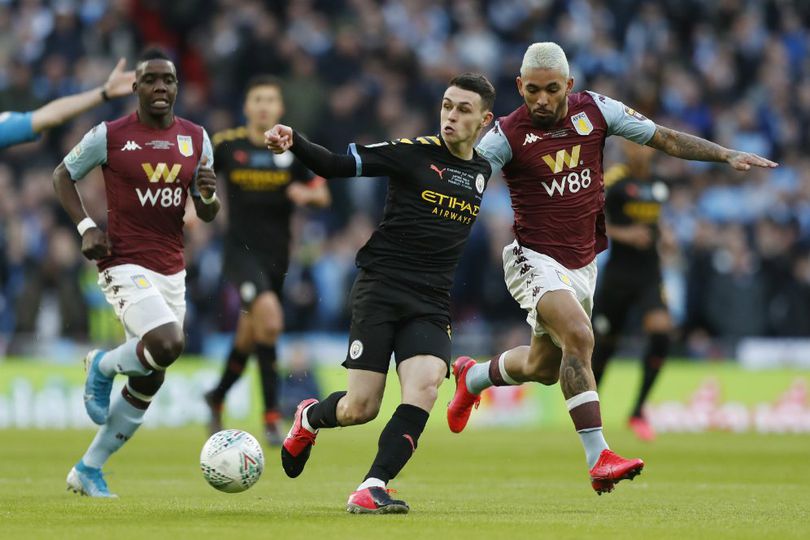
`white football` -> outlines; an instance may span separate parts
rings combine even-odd
[[[204,477],[211,486],[226,493],[235,493],[242,492],[250,488],[259,480],[264,468],[264,456],[259,442],[250,434],[244,431],[232,429],[228,429],[216,433],[207,440],[202,449],[200,457],[200,466]]]

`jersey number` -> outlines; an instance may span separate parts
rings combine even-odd
[[[137,194],[142,206],[160,206],[166,208],[174,206],[177,207],[181,205],[183,192],[183,187],[177,187],[173,188],[169,187],[154,189],[149,188],[142,192],[140,188],[136,188]]]
[[[586,168],[580,172],[573,171],[558,179],[552,179],[551,185],[543,181],[542,184],[549,196],[552,197],[557,193],[561,196],[565,195],[566,187],[568,192],[572,194],[576,193],[582,189],[586,189],[591,185],[592,179],[590,169]]]

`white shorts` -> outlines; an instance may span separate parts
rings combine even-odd
[[[549,332],[537,319],[537,303],[545,293],[557,290],[567,290],[573,293],[588,316],[591,316],[597,276],[596,260],[583,267],[575,270],[568,269],[551,257],[536,252],[520,245],[515,241],[503,249],[503,262],[505,281],[509,291],[513,297],[527,313],[526,321],[532,327],[535,337]]]
[[[123,325],[128,338],[136,337],[141,338],[150,331],[162,325],[174,322],[182,326],[186,310],[185,295],[185,270],[175,274],[167,276],[135,264],[124,264],[108,268],[99,273],[98,283],[107,300],[113,307],[117,316]]]

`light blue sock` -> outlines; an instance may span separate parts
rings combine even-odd
[[[99,363],[99,369],[106,377],[111,377],[118,373],[128,375],[133,375],[137,376],[150,374],[151,370],[145,368],[138,358],[136,351],[137,344],[140,340],[134,337],[118,347],[109,351],[105,352]]]
[[[595,465],[602,451],[609,448],[604,437],[602,427],[597,428],[592,428],[580,431],[577,432],[580,437],[585,450],[587,463],[590,470]]]
[[[480,394],[483,390],[492,386],[493,384],[489,376],[490,365],[491,361],[487,361],[482,363],[478,363],[470,367],[466,375],[466,385],[468,391],[474,394]]]
[[[128,402],[120,393],[113,399],[107,421],[99,430],[82,459],[86,466],[94,468],[102,468],[111,455],[122,447],[133,435],[141,425],[146,410],[135,407]]]

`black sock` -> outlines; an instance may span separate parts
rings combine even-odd
[[[643,359],[643,375],[642,382],[632,416],[641,416],[643,406],[665,360],[669,350],[670,339],[668,334],[654,333],[649,336],[648,346]]]
[[[616,336],[610,335],[605,335],[601,336],[597,335],[594,350],[592,357],[592,368],[596,384],[598,386],[604,373],[606,366],[615,352],[616,344]]]
[[[407,404],[400,404],[394,414],[381,433],[378,444],[378,452],[372,465],[365,479],[372,478],[377,478],[386,483],[397,475],[409,460],[417,447],[418,440],[425,426],[429,416],[428,412],[418,407]]]
[[[219,402],[224,401],[225,396],[231,387],[238,381],[242,374],[250,354],[251,353],[245,353],[233,347],[228,356],[224,371],[218,384],[213,393],[215,400]]]
[[[262,390],[265,408],[265,413],[269,413],[277,411],[278,407],[278,376],[276,368],[276,358],[277,354],[275,345],[271,345],[257,344],[255,349],[259,367]]]
[[[331,394],[326,398],[307,409],[307,418],[310,424],[313,429],[328,428],[338,427],[336,408],[339,400],[346,395],[346,391],[339,391]]]

